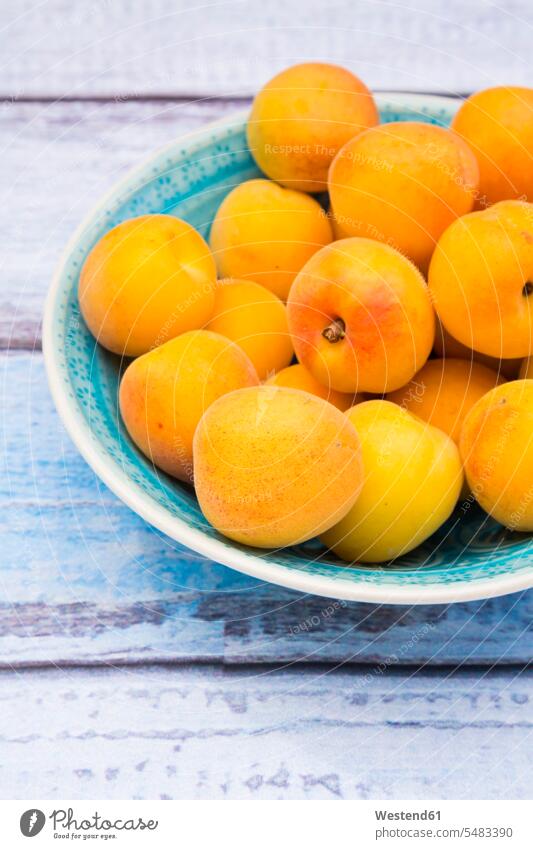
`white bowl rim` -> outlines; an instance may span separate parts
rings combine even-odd
[[[43,318],[42,347],[49,387],[59,415],[71,439],[89,466],[114,494],[147,522],[169,537],[211,560],[263,581],[308,594],[349,601],[400,605],[439,604],[479,600],[524,591],[533,587],[533,565],[516,573],[453,583],[398,586],[371,584],[320,575],[312,575],[297,569],[291,570],[260,556],[230,547],[192,527],[180,518],[169,514],[164,507],[151,500],[134,485],[118,465],[105,459],[95,443],[95,438],[77,404],[65,391],[53,329],[57,301],[61,286],[63,270],[78,241],[95,217],[106,209],[110,200],[146,169],[155,157],[187,141],[243,120],[248,111],[242,110],[220,120],[206,124],[153,151],[112,186],[88,212],[67,243],[58,262],[46,300]],[[419,93],[381,92],[375,96],[378,104],[395,103],[411,108],[415,106],[458,108],[461,98]]]

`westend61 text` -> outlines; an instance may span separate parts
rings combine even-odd
[[[382,821],[388,820],[389,821],[440,821],[441,816],[440,810],[435,811],[431,810],[425,810],[420,812],[400,811],[393,811],[375,810],[375,815],[377,820]]]

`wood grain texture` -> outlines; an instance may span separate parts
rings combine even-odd
[[[209,121],[215,120],[244,106],[233,102],[193,103],[121,101],[119,97],[116,102],[20,103],[9,104],[1,113],[0,130],[0,229],[3,235],[3,246],[0,264],[2,283],[0,290],[0,348],[40,348],[40,327],[45,294],[65,245],[88,211],[125,172],[161,146]]]
[[[289,664],[297,662],[364,663],[371,665],[525,663],[530,659],[532,646],[533,592],[468,604],[444,606],[400,607],[341,603],[295,593],[248,578],[190,552],[144,523],[103,486],[81,458],[61,426],[48,393],[41,354],[17,353],[1,356],[4,464],[0,478],[0,537],[3,546],[0,579],[0,665],[139,663],[145,661]]]
[[[462,799],[531,798],[532,673],[487,674],[478,670],[460,674],[400,673],[370,674],[361,669],[328,674],[324,669],[286,672],[148,667],[138,670],[0,673],[2,724],[0,731],[0,794],[2,798],[83,799],[159,798],[230,799]]]
[[[528,0],[508,0],[500,4],[479,0],[412,0],[408,3],[394,3],[389,0],[269,0],[220,0],[206,4],[187,0],[138,0],[133,4],[108,0],[83,0],[74,4],[66,0],[3,0],[0,51],[3,65],[0,90],[5,99],[28,97],[167,95],[250,95],[277,71],[292,63],[316,59],[342,63],[356,72],[373,87],[415,90],[463,91],[498,83],[528,84],[532,8]]]

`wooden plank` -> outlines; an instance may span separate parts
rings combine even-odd
[[[295,62],[317,59],[341,63],[359,73],[372,87],[415,90],[463,91],[493,84],[529,84],[531,7],[528,0],[511,0],[498,4],[477,0],[412,0],[408,5],[375,0],[336,0],[334,4],[311,0],[288,3],[284,0],[192,3],[188,0],[143,0],[125,5],[104,0],[73,4],[67,0],[49,0],[42,2],[3,0],[1,41],[2,71],[0,89],[4,98],[82,96],[205,95],[233,96],[252,93],[277,71]]]
[[[98,103],[17,103],[2,111],[0,126],[0,198],[0,229],[3,235],[3,248],[0,263],[2,282],[0,289],[0,347],[31,348],[40,347],[40,327],[44,298],[57,263],[67,241],[93,204],[128,170],[159,147],[207,122],[244,107],[242,103],[172,103],[163,101],[146,103],[126,102]]]
[[[533,608],[531,597],[515,596],[478,604],[411,608],[337,603],[318,598],[306,598],[264,586],[247,593],[216,590],[206,580],[203,591],[168,594],[166,598],[139,595],[139,600],[118,599],[114,604],[94,594],[94,601],[75,601],[68,603],[3,602],[0,606],[0,668],[19,668],[36,666],[117,665],[153,662],[177,664],[214,662],[229,665],[265,664],[280,667],[301,663],[366,664],[371,669],[389,666],[502,666],[528,663],[531,656],[531,620]],[[184,559],[175,564],[178,574],[186,568]],[[108,547],[107,556],[114,555],[113,547]]]
[[[422,673],[407,675],[391,671],[372,675],[357,669],[328,674],[322,669],[293,672],[196,670],[152,667],[103,671],[0,673],[1,726],[0,731],[0,793],[2,798],[135,799],[439,799],[531,799],[532,674],[468,672],[451,676]]]
[[[318,662],[411,665],[525,663],[530,659],[532,646],[533,592],[482,602],[446,606],[400,607],[337,603],[284,590],[249,578],[198,556],[146,525],[105,488],[81,459],[59,422],[47,390],[41,354],[20,353],[4,354],[0,359],[2,379],[4,464],[0,478],[0,538],[2,542],[0,581],[0,664],[4,667],[47,664],[215,661],[227,664]]]

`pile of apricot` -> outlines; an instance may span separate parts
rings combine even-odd
[[[79,287],[80,308],[89,328],[103,347],[131,360],[122,377],[119,396],[122,418],[132,440],[157,468],[194,486],[202,512],[218,531],[237,542],[268,548],[297,544],[316,536],[347,562],[387,562],[415,548],[448,519],[460,498],[474,500],[506,528],[533,532],[533,211],[533,88],[495,88],[477,93],[462,102],[449,129],[420,120],[381,124],[373,96],[361,80],[343,68],[319,63],[294,66],[274,77],[256,96],[247,125],[248,148],[265,177],[241,183],[228,192],[213,220],[208,244],[189,224],[172,215],[146,215],[119,223],[96,244],[83,266]]]

